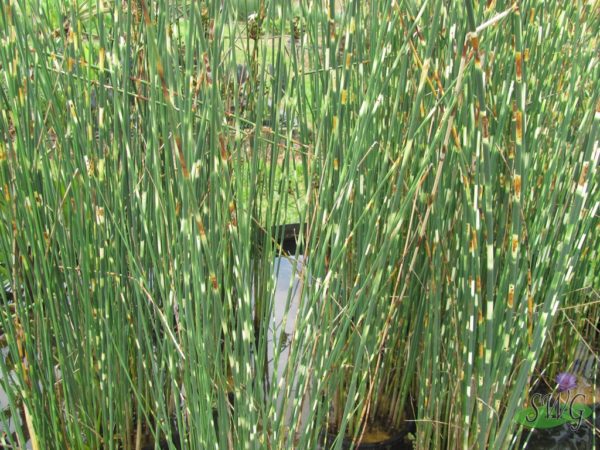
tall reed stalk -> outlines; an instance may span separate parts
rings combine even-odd
[[[412,422],[416,448],[505,448],[515,444],[520,431],[514,419],[538,373],[574,349],[571,339],[581,326],[598,323],[598,182],[600,103],[597,2],[444,2],[440,0],[389,2],[247,2],[138,0],[134,2],[59,2],[10,0],[0,8],[0,280],[9,283],[0,320],[5,357],[0,358],[0,384],[9,401],[0,423],[13,447],[138,449],[163,443],[172,449],[319,448],[326,435],[327,445],[340,450],[345,439],[358,443],[377,425],[398,431]],[[290,287],[284,301],[276,297],[276,256],[295,259],[304,254],[297,298]],[[284,222],[302,223],[296,256],[281,251]],[[296,321],[288,340],[275,319],[281,310],[285,321]],[[563,315],[574,325],[561,329]]]

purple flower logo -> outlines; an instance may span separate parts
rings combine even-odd
[[[567,391],[576,387],[577,385],[577,379],[576,375],[566,372],[562,372],[556,376],[555,380],[558,385],[558,391],[561,392]]]

